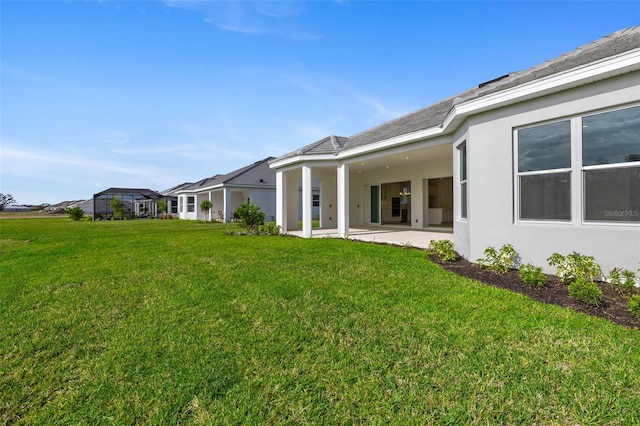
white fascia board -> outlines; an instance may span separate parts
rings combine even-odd
[[[213,190],[222,188],[223,186],[223,184],[218,184],[212,186],[200,188],[196,191],[194,191],[192,192],[198,193],[205,192]]]
[[[586,84],[606,78],[634,71],[640,70],[640,49],[631,52],[610,58],[559,74],[511,88],[457,105],[450,112],[442,125],[446,129],[456,120],[473,114],[542,96],[577,86]]]
[[[273,169],[282,169],[288,166],[294,165],[298,163],[303,163],[308,161],[312,162],[325,161],[336,161],[336,155],[332,154],[308,155],[301,154],[296,156],[280,160],[275,160],[268,166]]]
[[[225,187],[233,190],[234,189],[274,189],[276,185],[270,185],[266,184],[262,185],[248,184],[233,184],[231,185],[226,185]]]

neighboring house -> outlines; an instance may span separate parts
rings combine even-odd
[[[529,69],[505,75],[420,110],[349,137],[330,136],[270,162],[277,181],[277,222],[284,232],[298,230],[298,187],[302,178],[303,236],[312,237],[311,212],[312,180],[320,180],[320,227],[337,229],[338,236],[347,238],[349,227],[366,226],[408,227],[424,230],[451,230],[457,252],[473,261],[483,256],[485,248],[513,244],[524,262],[531,262],[551,272],[546,259],[554,252],[565,254],[575,251],[595,257],[606,272],[616,266],[638,271],[640,259],[640,27],[632,27],[615,33]]]
[[[178,215],[178,196],[177,192],[192,185],[192,182],[186,182],[160,192],[163,196],[167,204],[167,213],[174,215]]]
[[[273,156],[262,160],[227,174],[209,177],[175,191],[178,198],[178,211],[180,219],[203,220],[218,220],[229,223],[232,219],[235,209],[248,201],[260,207],[261,211],[265,213],[265,220],[270,221],[275,220],[276,211],[275,206],[275,172],[269,168],[269,161],[274,160]],[[203,200],[210,200],[213,206],[207,215],[199,209]]]
[[[30,207],[22,205],[6,205],[3,211],[6,212],[29,212],[31,211]]]
[[[96,194],[92,197],[93,209],[93,220],[110,219],[113,217],[113,211],[111,207],[111,202],[114,197],[119,197],[123,204],[125,217],[155,217],[157,214],[157,201],[165,196],[155,191],[148,189],[118,188],[110,188],[106,190]]]

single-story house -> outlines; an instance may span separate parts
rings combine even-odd
[[[14,205],[9,205],[5,206],[3,211],[6,212],[30,212],[31,208],[27,206],[22,205],[18,205],[12,204]]]
[[[148,189],[120,188],[110,188],[93,195],[92,199],[93,207],[93,220],[110,219],[113,217],[113,211],[111,205],[113,198],[117,197],[121,200],[124,210],[124,217],[155,217],[157,214],[157,201],[165,196],[155,191]]]
[[[219,220],[223,222],[228,222],[232,221],[235,209],[244,203],[249,202],[260,207],[261,211],[265,213],[265,220],[270,221],[275,220],[275,171],[270,169],[269,163],[275,157],[269,157],[224,175],[216,175],[186,186],[174,192],[178,198],[178,214],[181,219],[202,220]],[[201,203],[206,200],[212,202],[212,208],[206,213],[202,212],[200,208]]]
[[[575,251],[595,257],[606,273],[615,266],[637,271],[640,263],[640,26],[624,29],[531,68],[507,74],[409,114],[349,137],[330,136],[271,161],[270,165],[276,173],[276,221],[284,232],[298,230],[299,183],[302,179],[303,237],[312,237],[312,180],[320,180],[320,228],[337,229],[337,236],[347,238],[350,227],[398,227],[451,232],[457,252],[475,262],[489,246],[513,245],[524,263],[531,262],[553,273],[546,260],[554,252],[565,254]]]

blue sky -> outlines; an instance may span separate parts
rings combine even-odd
[[[349,136],[512,71],[524,69],[640,21],[640,1],[612,2],[404,2],[398,1],[224,2],[178,0],[118,1],[0,1],[0,6],[0,179],[0,193],[11,193],[19,204],[57,203],[64,200],[85,199],[109,187],[131,187],[163,190],[177,184],[227,172],[269,156],[279,156],[332,134]]]

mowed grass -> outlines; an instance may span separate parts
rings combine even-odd
[[[7,424],[503,424],[640,424],[640,332],[539,302],[447,273],[430,262],[422,251],[331,239],[308,240],[285,237],[248,237],[224,235],[227,226],[185,221],[70,222],[66,219],[17,219],[0,221],[0,423]]]

